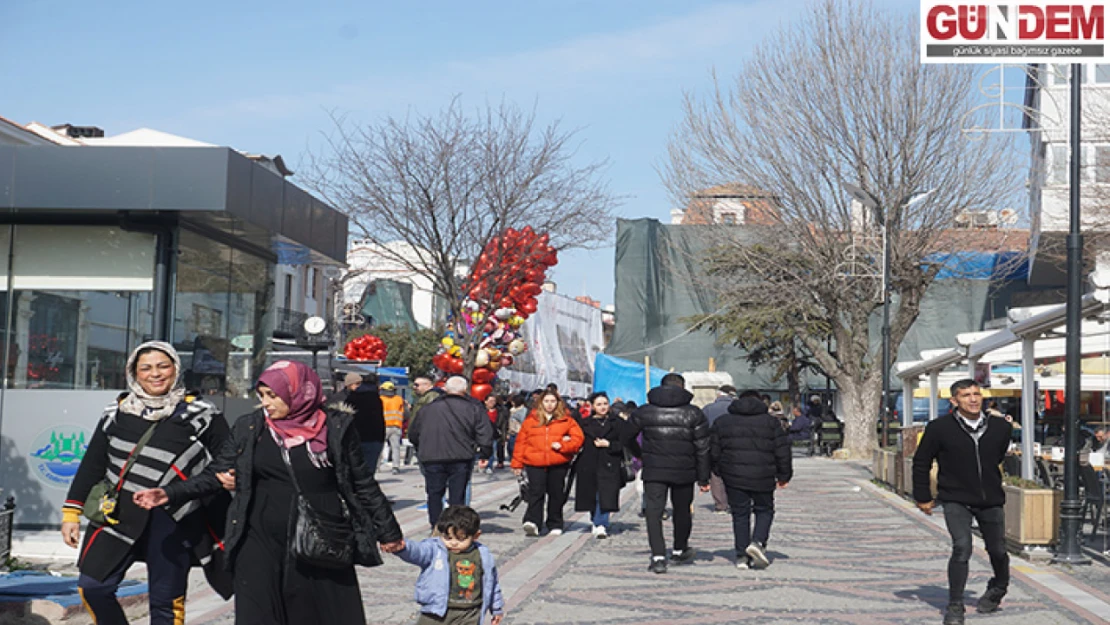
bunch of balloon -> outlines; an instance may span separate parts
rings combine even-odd
[[[368,334],[357,337],[348,342],[344,349],[344,355],[348,360],[361,361],[384,361],[387,356],[388,351],[384,342],[381,338]]]
[[[470,347],[475,350],[471,395],[483,401],[493,390],[493,384],[500,369],[512,366],[515,358],[525,351],[526,345],[519,335],[520,328],[528,317],[537,311],[539,295],[548,269],[558,263],[557,251],[549,245],[549,235],[537,235],[530,226],[518,231],[511,228],[492,238],[471,268],[470,275],[463,288],[468,298],[464,301],[462,319],[449,321],[447,335],[441,340],[441,349],[433,359],[433,364],[447,374],[461,374],[465,368],[463,341],[473,336],[476,342]]]

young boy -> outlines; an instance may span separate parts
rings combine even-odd
[[[396,554],[407,562],[421,567],[415,590],[415,599],[421,606],[421,614],[416,625],[481,625],[487,612],[492,614],[491,625],[499,625],[503,617],[504,605],[495,562],[490,550],[476,540],[481,536],[479,515],[471,507],[452,505],[443,511],[435,527],[439,536],[408,544]]]

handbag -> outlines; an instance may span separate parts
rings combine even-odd
[[[117,484],[113,487],[110,481],[106,478],[94,484],[87,494],[81,513],[91,522],[100,525],[116,525],[120,521],[113,516],[118,508],[118,499],[125,477],[137,459],[143,449],[152,437],[155,429],[161,420],[150,425],[136,444],[119,474]]]
[[[633,461],[634,457],[629,449],[625,448],[622,451],[622,457],[620,465],[622,480],[626,483],[633,482],[636,478],[637,472],[633,465]]]
[[[290,474],[297,493],[296,502],[291,512],[289,536],[289,552],[297,561],[321,568],[340,569],[353,566],[355,557],[355,534],[346,503],[340,495],[342,513],[339,517],[315,509],[305,497],[300,487],[289,458],[288,450],[282,445],[281,450],[283,460]]]

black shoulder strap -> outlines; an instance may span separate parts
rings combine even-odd
[[[151,439],[156,428],[165,419],[161,419],[151,424],[140,438],[133,449],[120,473],[116,488],[117,492],[121,489],[126,475],[135,463],[142,450]]]

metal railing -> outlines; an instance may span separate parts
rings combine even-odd
[[[6,565],[11,556],[14,522],[14,514],[16,506],[14,497],[9,496],[0,511],[0,566]]]

